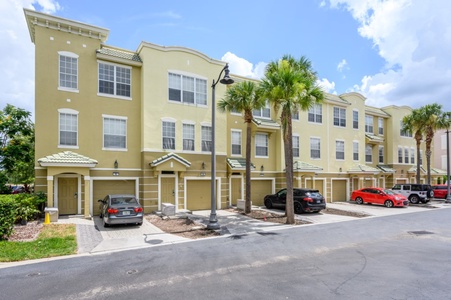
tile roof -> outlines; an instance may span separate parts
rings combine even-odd
[[[296,171],[315,171],[324,170],[321,167],[314,165],[301,161],[295,161],[293,165],[293,169]]]
[[[367,133],[365,134],[367,141],[368,139],[368,142],[378,143],[382,143],[384,142],[384,138],[380,136],[372,134]]]
[[[191,165],[191,163],[187,160],[172,152],[165,155],[152,161],[150,164],[153,167],[158,165],[171,159],[174,159],[179,162],[183,164],[188,167],[192,166]]]
[[[101,49],[96,50],[97,53],[115,57],[133,61],[142,63],[142,61],[140,57],[137,53],[120,50],[106,47],[99,48]]]
[[[415,173],[417,172],[417,168],[416,166],[412,166],[408,171],[410,173]],[[420,168],[421,172],[419,173],[427,173],[427,172],[421,165]]]
[[[397,171],[393,168],[392,168],[387,165],[377,165],[377,168],[381,169],[384,173],[394,173]]]
[[[447,173],[447,171],[435,168],[431,168],[431,174],[434,175],[434,174],[441,175],[446,175]]]
[[[238,170],[245,169],[246,165],[246,159],[244,158],[227,158],[227,163],[232,170]],[[251,161],[251,170],[255,170],[255,166]]]
[[[357,164],[347,170],[348,173],[380,173],[381,170],[380,169],[365,165],[359,164]]]
[[[82,166],[90,165],[95,166],[98,162],[95,160],[90,158],[71,151],[65,151],[63,152],[47,156],[43,158],[38,159],[38,162],[42,165],[75,165],[79,166],[84,165]]]
[[[375,115],[377,115],[385,117],[390,117],[390,115],[384,111],[382,109],[370,106],[365,106],[365,112]]]
[[[280,124],[270,119],[266,119],[254,118],[253,121],[254,124],[260,127],[264,127],[274,129],[280,129]]]

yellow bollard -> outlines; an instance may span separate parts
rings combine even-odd
[[[44,224],[50,224],[50,215],[48,211],[47,213],[46,211],[45,216]]]

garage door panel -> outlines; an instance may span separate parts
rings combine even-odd
[[[332,199],[330,199],[334,202],[343,201],[347,201],[346,185],[346,181],[344,180],[333,180],[332,183]]]
[[[100,206],[98,202],[99,199],[104,199],[106,195],[111,194],[130,194],[135,195],[135,180],[93,180],[93,211],[94,215],[100,215]]]
[[[251,185],[251,195],[252,205],[259,206],[263,206],[264,204],[264,197],[267,195],[272,193],[272,181],[270,180],[252,180]]]
[[[187,180],[187,209],[193,211],[198,210],[202,210],[211,209],[211,182],[206,180]]]

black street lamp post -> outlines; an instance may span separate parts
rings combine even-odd
[[[222,84],[233,84],[234,80],[229,77],[229,73],[228,64],[226,64],[220,73],[216,82],[213,78],[212,89],[212,139],[211,152],[211,211],[209,221],[207,228],[213,230],[219,230],[220,226],[217,220],[216,211],[216,203],[217,199],[216,194],[216,163],[215,140],[215,113],[216,109],[215,98],[215,87],[218,82]],[[223,79],[219,80],[223,72],[225,73]]]
[[[450,158],[449,133],[449,128],[447,128],[446,135],[447,154],[447,194],[446,198],[445,203],[451,203],[450,186]]]

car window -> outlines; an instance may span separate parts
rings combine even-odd
[[[384,193],[388,195],[395,195],[395,194],[392,190],[386,189],[382,191],[384,192]]]
[[[391,189],[396,190],[400,190],[401,188],[402,187],[398,184],[396,185]]]
[[[135,197],[119,197],[117,198],[113,198],[111,199],[111,203],[112,205],[129,204],[138,204],[138,203]]]
[[[310,197],[322,197],[322,195],[318,192],[314,191],[312,192],[307,192],[306,195]]]
[[[412,185],[412,186],[411,190],[414,191],[421,191],[422,190],[421,186],[416,185]]]
[[[278,196],[281,197],[286,195],[287,191],[286,190],[282,190],[278,192]]]
[[[402,190],[410,190],[410,186],[408,185],[404,185],[403,187],[402,185]]]

